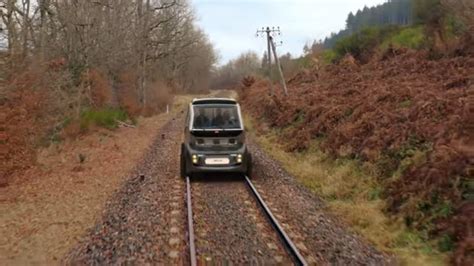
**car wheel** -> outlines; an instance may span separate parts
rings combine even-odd
[[[184,148],[184,144],[181,145],[180,163],[180,174],[182,178],[185,178],[187,174],[186,164],[185,152]]]
[[[252,157],[250,153],[248,153],[247,158],[247,170],[245,174],[250,178],[252,174]]]

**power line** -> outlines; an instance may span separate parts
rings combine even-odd
[[[281,35],[280,26],[277,27],[271,27],[273,28],[267,27],[262,27],[262,30],[257,30],[256,37],[262,36],[266,36],[267,40],[267,51],[268,55],[267,58],[268,72],[268,76],[270,80],[270,87],[271,95],[275,94],[274,93],[273,87],[271,83],[271,75],[272,71],[271,66],[272,50],[275,61],[275,63],[279,72],[280,77],[283,89],[285,95],[289,95],[288,94],[286,83],[283,74],[281,66],[276,50],[276,46],[274,42],[274,35]]]

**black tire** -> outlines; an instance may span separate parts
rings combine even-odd
[[[247,158],[247,170],[245,174],[250,178],[251,178],[252,172],[252,157],[250,153],[248,153]]]
[[[180,163],[180,174],[182,178],[185,178],[187,175],[186,162],[185,153],[184,144],[181,145]]]

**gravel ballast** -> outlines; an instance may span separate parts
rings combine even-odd
[[[181,135],[176,133],[181,131],[182,119],[174,119],[164,126],[141,162],[132,173],[129,179],[119,192],[115,194],[109,202],[101,220],[82,241],[80,245],[73,249],[64,259],[64,263],[77,264],[114,264],[131,262],[140,263],[178,263],[186,258],[186,239],[183,227],[185,223],[184,192],[184,181],[179,177],[178,168],[178,148],[181,141]]]
[[[243,264],[283,263],[287,264],[291,262],[277,235],[261,211],[242,178],[230,178],[226,176],[216,176],[203,178],[193,182],[192,187],[194,216],[196,235],[197,256],[200,260],[208,262]]]

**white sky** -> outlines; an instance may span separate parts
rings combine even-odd
[[[264,38],[255,36],[257,29],[268,26],[280,26],[282,34],[276,41],[283,41],[283,45],[277,48],[279,55],[289,52],[294,56],[301,55],[304,44],[316,39],[323,39],[332,32],[337,32],[345,27],[345,21],[350,11],[355,12],[367,5],[368,7],[384,3],[387,0],[191,0],[196,11],[199,25],[208,35],[220,54],[220,64],[224,64],[230,59],[234,58],[244,51],[252,50],[262,55],[266,48],[266,42]]]

